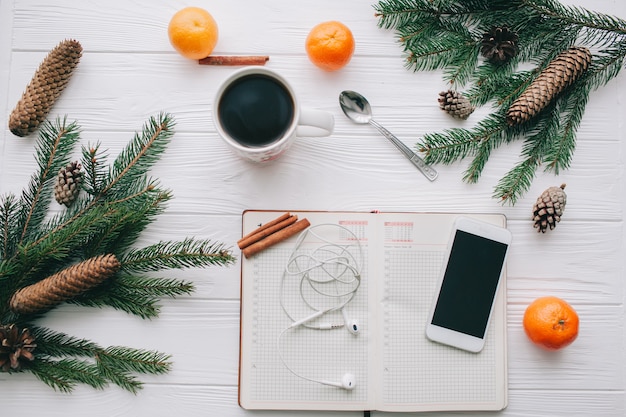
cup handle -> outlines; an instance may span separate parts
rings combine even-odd
[[[326,111],[310,109],[300,109],[300,116],[296,132],[296,136],[301,137],[317,137],[328,136],[333,133],[334,125],[334,118],[332,114]]]

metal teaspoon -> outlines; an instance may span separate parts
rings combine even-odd
[[[426,163],[422,158],[417,155],[395,136],[372,118],[372,114],[371,107],[367,99],[358,93],[350,90],[345,90],[340,93],[339,99],[340,105],[345,115],[354,122],[360,124],[369,124],[373,126],[388,139],[417,167],[430,181],[434,181],[438,175],[437,171]]]

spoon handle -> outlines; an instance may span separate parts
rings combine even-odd
[[[375,127],[401,151],[410,161],[412,163],[431,181],[433,181],[437,178],[438,174],[436,170],[425,162],[421,157],[416,154],[394,135],[389,131],[373,119],[370,119],[369,123]]]

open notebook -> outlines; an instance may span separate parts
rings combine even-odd
[[[501,410],[507,405],[506,315],[506,269],[497,298],[484,349],[477,354],[432,342],[425,338],[425,325],[453,223],[458,214],[423,213],[309,212],[290,212],[306,219],[313,225],[334,224],[343,228],[330,228],[326,237],[336,243],[353,249],[357,257],[362,256],[361,285],[344,310],[352,317],[358,319],[360,331],[357,336],[342,328],[322,330],[299,327],[285,331],[295,319],[306,317],[312,309],[301,301],[302,285],[282,278],[287,262],[294,250],[295,236],[254,256],[241,259],[241,321],[239,403],[245,409],[374,410],[398,412],[460,410]],[[246,211],[243,215],[243,234],[247,233],[282,213],[274,211]],[[346,372],[354,375],[356,383],[352,391],[321,384],[314,380],[339,381]],[[465,215],[505,227],[505,217],[501,215]],[[345,323],[340,311],[332,311],[319,320],[331,323]],[[321,244],[313,238],[302,243],[298,251],[313,251]],[[353,244],[356,235],[360,249]]]

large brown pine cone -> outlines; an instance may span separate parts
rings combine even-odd
[[[121,265],[117,258],[112,254],[93,257],[58,272],[36,283],[21,289],[14,293],[10,301],[10,307],[13,312],[20,314],[32,314],[47,310],[65,301],[70,300],[102,283],[117,272]]]
[[[506,118],[508,125],[513,126],[528,121],[542,110],[555,98],[569,86],[573,84],[587,69],[591,62],[591,53],[586,47],[572,47],[560,54],[552,61],[548,65],[509,108],[507,112]]]
[[[33,132],[46,118],[51,108],[66,86],[82,54],[82,47],[77,40],[64,40],[51,51],[41,63],[19,101],[9,117],[9,128],[12,133],[18,136],[25,136]]]

